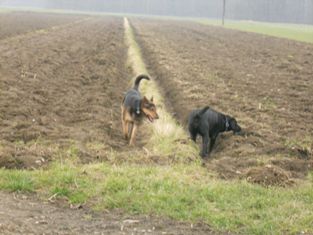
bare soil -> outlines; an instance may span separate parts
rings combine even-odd
[[[112,234],[116,235],[131,234],[155,234],[170,234],[174,235],[183,234],[218,234],[211,231],[211,229],[206,225],[199,223],[194,224],[178,222],[166,218],[162,218],[147,216],[130,216],[120,211],[112,211],[104,213],[96,213],[86,209],[73,207],[71,208],[62,206],[48,202],[42,202],[33,196],[29,195],[10,194],[0,193],[0,233],[5,235],[10,234],[84,234]]]
[[[124,92],[131,86],[129,82],[132,75],[128,70],[126,64],[127,49],[124,40],[123,18],[109,17],[91,17],[35,14],[25,13],[7,14],[11,26],[6,39],[1,41],[0,52],[0,167],[13,168],[25,168],[30,169],[45,166],[54,157],[63,152],[75,152],[80,158],[83,163],[93,161],[105,161],[109,158],[108,154],[111,150],[124,152],[128,154],[121,154],[121,161],[128,155],[141,150],[127,147],[126,141],[122,138],[120,122],[120,105]],[[139,137],[138,141],[140,147],[144,138]],[[26,23],[20,25],[21,17]],[[29,31],[44,27],[44,31],[39,30]],[[20,36],[10,36],[16,34]]]
[[[1,25],[0,57],[0,167],[30,169],[47,166],[50,161],[59,156],[71,156],[71,151],[78,155],[82,163],[94,161],[111,161],[109,153],[113,150],[118,152],[118,159],[112,159],[115,162],[132,160],[132,154],[142,155],[144,159],[135,158],[135,161],[148,162],[159,164],[160,160],[156,156],[147,161],[148,156],[141,147],[146,142],[142,132],[138,137],[138,148],[129,148],[122,136],[120,120],[120,104],[124,93],[130,86],[131,73],[126,66],[127,49],[124,40],[123,18],[101,17],[63,16],[51,17],[51,15],[23,13],[12,13],[1,19]],[[86,208],[70,208],[67,201],[46,202],[47,200],[30,195],[0,193],[0,234],[217,234],[203,223],[193,224],[183,223],[166,218],[147,216],[130,216],[122,211],[109,211],[105,213],[96,213]]]
[[[11,12],[13,13],[0,14],[0,40],[6,39],[15,36],[36,31],[37,30],[43,30],[48,28],[73,22],[83,17],[79,16],[71,15],[49,14],[39,14],[41,13],[36,14],[23,12]]]
[[[215,170],[222,178],[229,179],[241,177],[249,178],[250,182],[258,182],[257,177],[279,178],[278,182],[269,180],[268,185],[284,185],[291,182],[293,178],[303,178],[313,166],[312,154],[313,142],[312,111],[313,95],[313,45],[309,44],[255,34],[186,22],[178,21],[163,21],[132,19],[132,23],[137,33],[137,39],[141,45],[145,60],[148,65],[148,70],[158,81],[159,85],[168,101],[168,109],[185,126],[188,114],[192,109],[209,105],[219,111],[235,117],[244,130],[244,134],[238,136],[228,133],[221,135],[210,160],[205,164],[209,170]],[[299,166],[294,168],[286,167],[286,162],[290,165]],[[251,170],[261,168],[252,174]]]

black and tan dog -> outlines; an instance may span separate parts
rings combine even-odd
[[[125,138],[129,140],[129,145],[134,145],[135,141],[135,137],[138,127],[142,122],[145,117],[151,122],[159,118],[155,105],[152,97],[149,101],[145,96],[142,98],[138,90],[141,79],[151,80],[147,75],[140,75],[136,77],[134,85],[130,90],[128,90],[122,102],[122,106],[121,108],[123,132]]]
[[[218,112],[214,110],[207,106],[205,108],[192,111],[189,116],[188,125],[189,132],[192,140],[195,142],[198,134],[202,136],[202,150],[199,155],[203,158],[208,157],[214,146],[217,136],[222,132],[233,131],[234,133],[238,133],[241,131],[241,127],[237,123],[236,119],[227,115]],[[210,147],[208,150],[209,139],[210,141]]]

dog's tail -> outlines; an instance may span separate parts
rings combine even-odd
[[[198,112],[196,116],[199,117],[200,117],[209,109],[211,108],[208,106],[205,107]]]
[[[142,79],[150,80],[149,76],[144,74],[140,74],[142,75],[138,75],[135,80],[134,87],[132,87],[136,90],[138,90],[140,82]]]
[[[195,116],[194,118],[194,122],[197,126],[198,125],[201,119],[201,116],[209,109],[211,108],[208,106],[206,106],[198,112]]]
[[[208,106],[205,107],[198,112],[194,117],[194,121],[193,121],[195,126],[198,126],[200,122],[202,115],[209,109],[211,108]]]

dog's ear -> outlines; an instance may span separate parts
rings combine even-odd
[[[152,103],[153,101],[153,95],[150,100]]]
[[[142,99],[143,103],[149,103],[149,101],[145,95]]]

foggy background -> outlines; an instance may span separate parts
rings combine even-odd
[[[11,7],[29,7],[53,9],[75,10],[84,11],[123,13],[169,16],[191,17],[222,18],[222,8],[223,0],[0,0],[0,6]],[[226,19],[263,21],[272,22],[298,23],[305,24],[313,24],[313,0],[226,0]]]

